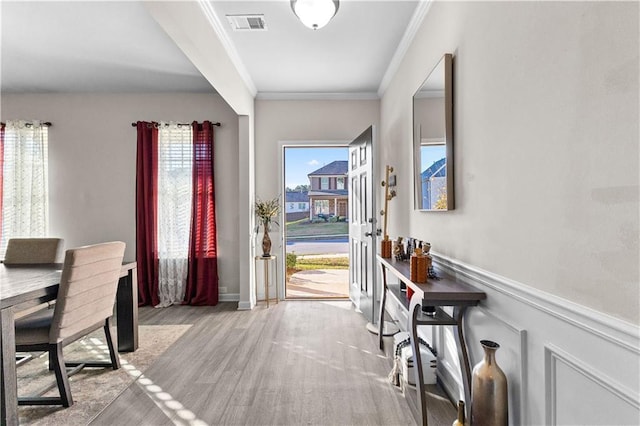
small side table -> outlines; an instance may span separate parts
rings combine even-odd
[[[263,264],[264,276],[264,284],[265,298],[267,309],[269,306],[269,301],[274,299],[269,299],[269,283],[270,279],[269,268],[269,264],[273,262],[275,277],[274,284],[275,282],[275,299],[276,305],[278,302],[277,275],[277,271],[276,256],[272,255],[268,257],[260,256],[255,256],[256,266],[257,270],[257,261],[261,260]],[[256,298],[256,302],[262,301],[258,299],[257,285],[258,287],[257,278],[257,273],[256,276],[256,287],[255,292]]]

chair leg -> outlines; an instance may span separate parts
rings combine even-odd
[[[110,325],[110,318],[106,318],[105,323],[104,330],[109,351],[111,362],[113,369],[116,370],[120,368],[120,363],[118,354],[117,350],[114,345],[115,340]]]
[[[50,344],[49,350],[50,360],[53,361],[55,374],[62,405],[65,407],[70,407],[73,403],[70,386],[62,352],[62,343],[58,343],[56,344]]]

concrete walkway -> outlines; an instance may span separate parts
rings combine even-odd
[[[287,283],[287,287],[286,296],[290,298],[348,298],[349,294],[349,271],[346,269],[320,269],[296,272],[292,275]]]

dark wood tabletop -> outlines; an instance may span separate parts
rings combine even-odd
[[[58,289],[62,268],[62,264],[34,265],[28,265],[28,267],[21,265],[12,266],[0,264],[0,310],[10,306],[15,306],[27,301],[31,301],[35,298],[41,298],[45,301],[55,299]]]
[[[426,301],[438,302],[437,305],[442,306],[451,306],[463,303],[476,304],[477,301],[486,299],[486,293],[440,272],[438,274],[439,279],[428,279],[428,283],[415,283],[410,278],[410,263],[406,261],[398,261],[392,258],[386,259],[378,256],[379,262],[390,269],[387,269],[400,279],[420,297]]]

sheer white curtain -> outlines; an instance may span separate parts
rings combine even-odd
[[[48,234],[48,126],[38,121],[28,122],[22,120],[10,121],[6,122],[4,142],[4,165],[3,169],[2,238],[0,242],[0,256],[4,257],[8,239],[15,237],[41,237]]]
[[[187,263],[192,203],[193,155],[192,130],[190,125],[160,122],[158,133],[158,231],[159,271],[159,290],[160,304],[156,307],[164,307],[181,302],[184,296],[187,274]]]

